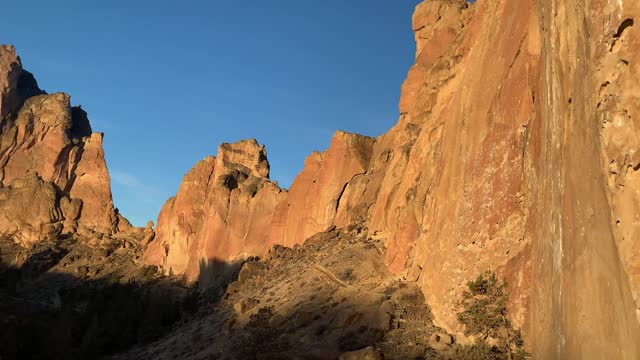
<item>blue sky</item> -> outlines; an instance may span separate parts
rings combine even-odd
[[[325,150],[336,129],[376,136],[388,130],[397,120],[400,86],[413,61],[414,49],[411,15],[419,0],[379,0],[169,1],[157,0],[120,1],[38,1],[3,3],[3,19],[0,23],[0,43],[15,45],[26,69],[34,73],[41,87],[49,92],[63,91],[71,94],[74,105],[81,104],[88,113],[94,130],[105,133],[105,150],[112,183],[115,206],[137,226],[154,219],[167,198],[175,194],[185,172],[206,155],[215,155],[219,143],[254,138],[266,145],[271,167],[271,178],[287,188],[302,168],[305,157],[314,150]]]

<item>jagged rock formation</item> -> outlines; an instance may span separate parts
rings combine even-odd
[[[289,192],[281,191],[264,177],[257,182],[268,188],[269,200],[258,203],[253,191],[232,189],[223,183],[203,181],[219,168],[212,157],[189,172],[175,200],[170,200],[162,214],[153,248],[166,252],[149,259],[166,267],[172,256],[183,257],[174,270],[185,272],[188,264],[212,258],[226,259],[243,254],[261,254],[272,244],[294,244],[333,225],[365,224],[375,236],[386,240],[386,262],[389,268],[420,285],[440,327],[459,332],[455,306],[465,282],[487,268],[494,269],[509,279],[513,320],[524,327],[528,344],[537,358],[635,358],[640,352],[640,281],[638,237],[637,125],[634,116],[637,106],[638,68],[634,60],[640,37],[633,20],[640,12],[639,4],[627,1],[484,0],[472,5],[461,0],[428,0],[417,6],[413,21],[417,47],[416,61],[402,87],[399,123],[378,139],[334,140],[327,153],[311,155]],[[213,199],[219,191],[221,198],[203,206],[172,211],[180,198],[188,198],[191,191]],[[185,246],[208,249],[208,253],[183,251]],[[198,225],[214,220],[215,227]],[[182,231],[171,230],[178,223]],[[186,271],[192,281],[196,274]],[[243,173],[243,179],[256,174]]]
[[[165,273],[184,274],[188,281],[209,281],[225,269],[211,265],[265,254],[276,244],[292,246],[356,224],[368,229],[372,240],[383,242],[387,269],[420,287],[433,313],[436,324],[453,333],[461,330],[455,319],[456,304],[465,282],[486,269],[494,269],[509,280],[513,321],[524,328],[527,343],[536,358],[635,358],[640,352],[640,243],[638,225],[640,193],[637,124],[639,76],[635,56],[640,46],[640,33],[634,21],[640,11],[640,5],[629,1],[483,0],[473,5],[460,0],[427,0],[417,7],[413,19],[417,57],[402,87],[398,124],[377,139],[337,131],[327,152],[311,154],[288,192],[270,181],[266,150],[253,140],[221,145],[216,156],[203,159],[186,175],[177,195],[164,205],[155,232],[151,226],[131,232],[137,244],[122,240],[122,248],[146,244],[144,262],[162,267]],[[68,94],[47,94],[40,90],[32,75],[23,69],[13,47],[0,46],[0,236],[27,248],[68,234],[112,234],[130,229],[130,224],[114,210],[100,134],[93,134],[84,110],[71,106]],[[244,299],[235,311],[249,312],[254,299]],[[129,257],[121,261],[132,267]]]
[[[111,234],[129,227],[125,219],[116,212],[113,205],[109,179],[102,147],[102,134],[92,132],[87,115],[80,107],[71,107],[69,95],[61,93],[49,95],[40,90],[32,75],[24,70],[12,46],[0,46],[0,148],[0,185],[9,187],[3,191],[3,215],[0,219],[0,235],[13,237],[26,247],[36,242],[54,238],[60,234],[77,232]],[[38,216],[32,216],[34,207]]]
[[[269,181],[269,167],[265,149],[254,140],[246,140],[231,144],[222,144],[219,148],[217,157],[210,156],[199,162],[185,176],[176,196],[168,200],[159,215],[155,238],[146,253],[145,262],[160,266],[168,273],[185,274],[190,282],[196,280],[201,272],[201,264],[213,260],[228,261],[253,255],[264,255],[273,244],[295,245],[314,234],[329,228],[339,205],[338,201],[346,184],[356,175],[364,172],[368,164],[368,155],[373,143],[372,138],[341,132],[337,132],[328,151],[324,153],[315,153],[308,157],[304,169],[293,183],[289,192],[279,188],[275,183]]]
[[[185,273],[192,279],[196,279],[200,272],[200,259],[215,259],[226,260],[240,252],[259,253],[270,247],[265,240],[265,231],[282,191],[268,180],[269,167],[264,146],[259,146],[255,140],[248,140],[232,144],[222,144],[219,148],[217,157],[210,156],[197,163],[195,167],[186,174],[177,195],[166,202],[158,218],[155,239],[150,245],[145,258],[148,263],[163,266],[167,272],[179,274]]]

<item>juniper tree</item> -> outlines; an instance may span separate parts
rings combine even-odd
[[[520,331],[514,328],[507,315],[507,304],[509,296],[506,291],[507,285],[506,280],[499,281],[494,272],[488,271],[478,276],[475,280],[467,282],[468,289],[464,291],[460,304],[462,311],[457,314],[457,319],[465,328],[464,335],[475,336],[482,344],[486,344],[488,340],[493,339],[497,344],[497,348],[510,360],[517,358],[523,358],[523,343]]]

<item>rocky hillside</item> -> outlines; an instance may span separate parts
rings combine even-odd
[[[417,6],[413,18],[417,55],[402,87],[397,124],[377,139],[338,131],[325,152],[313,152],[288,191],[270,180],[266,149],[253,139],[219,146],[217,155],[207,157],[186,174],[176,195],[167,201],[159,216],[157,230],[132,229],[113,207],[100,134],[93,134],[85,112],[70,105],[68,94],[46,95],[22,67],[12,47],[0,47],[0,234],[7,243],[27,248],[70,237],[95,247],[129,238],[135,251],[127,256],[130,267],[156,266],[164,275],[204,287],[220,288],[236,265],[257,255],[266,260],[249,262],[257,274],[240,281],[197,321],[184,323],[161,342],[126,353],[125,357],[219,356],[237,354],[264,337],[273,341],[257,349],[298,356],[304,352],[330,358],[358,346],[344,346],[345,337],[383,352],[387,341],[403,347],[391,327],[381,332],[376,324],[387,301],[404,306],[419,306],[416,302],[402,303],[402,296],[386,290],[399,280],[411,295],[419,289],[434,318],[420,319],[423,333],[401,353],[387,353],[392,359],[430,351],[426,337],[436,326],[464,341],[456,316],[458,301],[467,281],[489,268],[508,280],[512,321],[524,331],[527,348],[539,359],[636,359],[640,353],[640,235],[638,231],[640,195],[637,109],[639,80],[635,51],[640,48],[640,31],[633,21],[640,13],[640,3],[618,0],[479,0],[473,4],[460,0],[427,0]],[[343,238],[334,229],[366,229],[367,236]],[[317,310],[337,302],[334,318],[316,318]],[[279,246],[294,247],[283,262],[272,253]],[[356,324],[363,337],[345,335]],[[348,268],[359,284],[349,284]],[[194,348],[213,343],[218,350]],[[313,241],[324,240],[313,253]],[[274,336],[284,330],[292,336]]]
[[[168,335],[151,344],[138,347],[127,353],[115,356],[116,359],[338,359],[406,359],[446,357],[454,351],[450,337],[433,325],[431,313],[420,290],[415,283],[403,281],[392,274],[384,264],[384,243],[379,239],[375,239],[363,228],[352,226],[321,233],[308,239],[303,246],[297,245],[292,248],[276,245],[267,252],[263,259],[252,258],[243,264],[231,264],[212,261],[200,265],[201,272],[216,273],[219,279],[233,280],[224,291],[208,296],[208,300],[219,299],[216,303],[201,308],[193,319],[176,328]]]

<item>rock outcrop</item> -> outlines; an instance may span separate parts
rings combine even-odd
[[[399,121],[389,132],[374,140],[338,132],[327,152],[311,154],[289,192],[282,191],[263,177],[247,171],[239,177],[263,185],[257,192],[237,189],[238,175],[222,182],[210,181],[231,170],[208,157],[186,175],[177,197],[168,202],[159,219],[158,233],[150,249],[150,261],[181,272],[211,258],[228,259],[241,254],[261,255],[271,244],[293,245],[334,225],[365,224],[375,237],[386,239],[386,262],[391,270],[420,285],[439,325],[457,333],[456,304],[466,281],[489,268],[508,278],[513,321],[524,329],[528,345],[537,358],[635,358],[640,352],[640,256],[638,222],[640,183],[636,175],[640,162],[637,158],[638,67],[634,55],[640,46],[640,33],[633,19],[640,14],[640,5],[627,1],[483,0],[473,4],[458,0],[429,0],[417,6],[412,22],[417,46],[416,59],[402,87]],[[210,199],[193,206],[188,199]]]
[[[358,176],[365,174],[368,169],[372,150],[375,142],[374,138],[338,131],[334,135],[328,150],[322,153],[314,152],[307,158],[303,169],[294,180],[288,193],[286,201],[280,203],[276,211],[280,217],[274,225],[276,227],[281,224],[285,225],[282,234],[271,234],[271,242],[291,246],[317,233],[329,229],[333,224],[338,211],[343,194],[348,183]]]
[[[154,239],[149,246],[145,256],[145,261],[150,264],[162,266],[167,273],[186,274],[191,281],[196,280],[200,272],[200,262],[216,259],[224,261],[247,253],[251,254],[262,253],[268,249],[267,230],[272,218],[276,205],[285,193],[269,180],[269,167],[264,146],[260,146],[255,140],[247,140],[231,144],[223,144],[219,147],[217,157],[210,156],[197,163],[184,177],[177,195],[166,202],[159,216]]]
[[[185,176],[176,196],[168,200],[160,213],[154,239],[150,245],[144,260],[149,264],[160,266],[168,273],[185,274],[189,281],[197,280],[204,264],[214,260],[228,261],[266,253],[273,244],[293,245],[304,241],[307,237],[327,229],[332,225],[342,192],[349,181],[355,176],[364,172],[368,165],[369,153],[374,142],[372,138],[337,131],[328,150],[323,153],[314,153],[308,157],[303,171],[297,176],[288,192],[269,180],[269,165],[264,147],[252,139],[219,146],[217,157],[210,156],[197,163]]]
[[[102,134],[92,132],[87,115],[80,107],[71,107],[69,95],[61,93],[47,94],[39,89],[33,76],[24,70],[12,46],[0,46],[0,157],[0,184],[11,187],[4,194],[6,204],[11,204],[12,209],[23,209],[23,212],[14,212],[0,221],[0,233],[4,235],[21,234],[15,239],[25,245],[44,240],[57,232],[114,234],[118,229],[126,228],[127,223],[115,210],[113,204],[108,173],[102,147]],[[42,211],[42,215],[30,219],[29,205]],[[40,228],[46,224],[51,229],[60,227],[59,231],[44,231]],[[36,203],[19,204],[28,199]]]
[[[476,4],[458,0],[428,0],[417,6],[413,18],[416,47],[416,59],[402,86],[397,125],[376,139],[337,131],[327,151],[310,154],[288,192],[270,180],[266,150],[253,139],[219,146],[218,153],[199,162],[185,176],[176,196],[168,200],[158,218],[158,226],[131,232],[145,247],[143,261],[170,274],[183,274],[188,282],[208,281],[225,271],[225,263],[267,254],[274,245],[294,246],[310,239],[311,248],[337,229],[366,229],[379,247],[365,249],[382,252],[388,270],[421,289],[439,327],[460,335],[456,305],[466,281],[489,268],[508,278],[513,322],[524,329],[527,345],[537,359],[636,358],[640,352],[640,204],[639,111],[640,68],[636,62],[640,33],[633,20],[640,15],[640,3],[618,0],[479,0]],[[93,133],[86,113],[62,93],[46,94],[22,66],[12,46],[0,46],[0,236],[27,248],[72,233],[107,235],[126,231],[132,226],[114,209],[100,133]],[[256,306],[260,294],[248,291],[249,297],[238,299],[236,309],[244,319]],[[341,289],[349,285],[317,265],[311,270],[325,275]],[[241,279],[263,270],[246,267]],[[139,246],[121,238],[123,249]]]
[[[17,56],[14,46],[0,45],[0,120],[9,114],[15,113],[29,97],[44,93],[39,88],[32,74],[23,69],[19,57]]]

